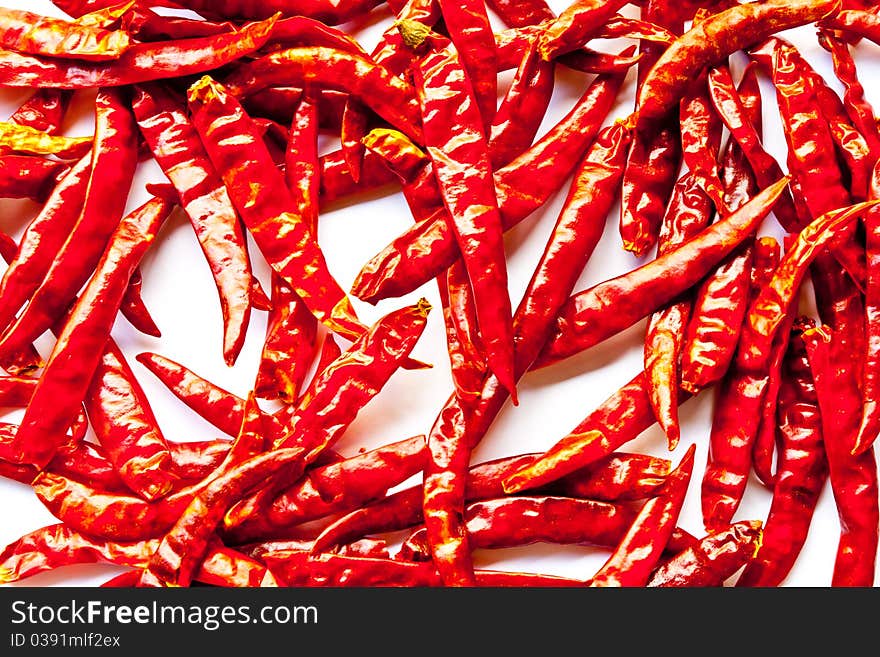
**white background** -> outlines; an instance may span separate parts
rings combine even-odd
[[[210,439],[220,433],[186,408],[133,358],[142,351],[153,351],[177,361],[244,398],[255,380],[267,313],[254,310],[244,350],[233,368],[224,365],[221,352],[221,315],[211,275],[186,217],[178,209],[164,227],[160,237],[142,263],[145,300],[163,333],[161,340],[141,335],[120,318],[112,331],[145,389],[166,438],[179,441]],[[519,384],[520,406],[507,405],[473,455],[473,462],[547,449],[641,369],[644,320],[627,331],[563,363],[524,377]],[[433,282],[403,298],[387,300],[373,306],[353,299],[361,319],[369,324],[393,309],[425,297],[434,305],[426,331],[414,351],[414,357],[434,364],[431,370],[397,372],[383,391],[366,407],[336,447],[345,455],[428,431],[452,388],[439,299]],[[334,204],[320,216],[319,238],[332,272],[347,290],[365,262],[412,223],[402,195],[393,188]],[[674,453],[667,450],[664,436],[656,425],[622,449],[667,457],[676,465],[690,444],[697,444],[696,466],[678,524],[695,535],[703,536],[699,497],[702,472],[705,465],[714,391],[708,390],[681,406],[682,441]],[[536,545],[521,548],[475,552],[478,567],[538,572],[586,579],[600,567],[609,553],[605,550],[574,546]],[[815,512],[808,539],[784,586],[830,586],[840,524],[827,483]],[[506,235],[511,300],[516,307],[547,240],[564,198],[565,188],[544,207]],[[0,479],[0,546],[55,520],[38,501],[28,486]],[[576,287],[577,291],[638,266],[641,262],[622,249],[617,229],[619,206],[615,205],[608,218],[605,234]],[[68,567],[23,581],[30,586],[96,585],[123,570],[106,564]],[[554,95],[539,136],[566,113],[591,78],[559,67]],[[812,27],[784,33],[837,90],[828,54],[817,45]],[[785,149],[772,90],[763,78],[765,144],[785,168]],[[30,201],[0,200],[0,229],[18,238],[39,207]],[[880,49],[865,41],[853,51],[869,98],[880,103],[880,89],[871,88],[880,68]],[[766,519],[771,496],[753,476],[734,519]],[[92,92],[82,92],[74,101],[64,134],[85,136],[93,131]],[[346,26],[369,52],[392,17],[384,6],[360,23]],[[165,179],[153,161],[141,164],[127,204],[130,211],[147,199],[143,183]],[[632,111],[635,74],[633,69],[606,123]],[[7,118],[29,94],[26,90],[0,89],[0,118]],[[3,0],[3,6],[63,16],[48,0]],[[268,269],[254,249],[254,270],[269,290]],[[47,334],[36,343],[44,357],[50,354],[53,340]],[[771,216],[760,233],[782,236]],[[327,136],[321,148],[325,151],[336,149],[339,141]],[[0,415],[3,421],[18,421],[20,410]],[[732,63],[737,80],[744,61],[736,56]],[[563,0],[550,2],[557,13],[567,5]],[[595,44],[602,49],[616,49],[622,43]],[[513,74],[502,74],[501,94]],[[637,8],[627,5],[623,13],[635,16]]]

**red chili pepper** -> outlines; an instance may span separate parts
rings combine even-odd
[[[555,18],[555,14],[544,0],[488,0],[487,4],[492,10],[496,14],[500,17],[504,24],[511,28],[536,25],[546,20],[551,20]]]
[[[696,445],[690,445],[677,468],[669,475],[662,495],[648,500],[634,519],[622,540],[610,557],[589,581],[588,585],[592,587],[629,587],[645,585],[668,543],[684,502],[693,467]]]
[[[63,441],[64,431],[84,398],[91,378],[97,367],[117,311],[132,271],[153,240],[171,208],[164,200],[154,198],[123,219],[110,239],[107,249],[97,266],[95,273],[78,299],[60,333],[34,395],[29,404],[11,447],[16,462],[29,463],[42,467],[49,462]],[[150,490],[151,495],[159,494],[158,490]]]
[[[582,351],[626,328],[695,284],[751,234],[771,210],[775,201],[788,182],[788,178],[783,178],[724,219],[713,224],[679,247],[632,271],[572,296],[559,312],[554,331],[532,368],[544,367]]]
[[[350,302],[329,271],[322,253],[308,224],[296,213],[297,205],[287,188],[282,175],[271,163],[271,159],[252,122],[235,99],[227,93],[223,86],[206,76],[189,89],[189,107],[193,114],[193,122],[215,167],[222,176],[231,199],[270,266],[293,288],[316,316],[330,328],[348,338],[356,338],[365,328],[357,318]],[[255,189],[261,190],[254,201]]]
[[[692,87],[682,98],[679,112],[682,147],[682,159],[689,172],[712,201],[720,213],[725,213],[726,205],[723,187],[719,175],[718,159],[722,133],[722,124],[711,104],[707,88],[707,74],[701,73],[692,83]]]
[[[66,89],[77,89],[122,86],[160,79],[192,75],[215,69],[254,52],[263,46],[271,35],[276,17],[251,24],[236,32],[182,41],[134,44],[120,57],[110,62],[73,62],[35,55],[28,55],[0,49],[0,86],[23,87],[39,86]]]
[[[728,56],[777,32],[814,22],[838,10],[839,0],[768,0],[764,2],[737,5],[714,14],[697,23],[664,51],[639,89],[637,99],[638,130],[647,129],[651,122],[659,120],[666,115],[686,90],[695,73],[704,67],[714,65]]]
[[[465,508],[465,522],[467,526],[470,546],[474,549],[496,549],[523,546],[539,542],[566,545],[585,545],[614,549],[622,539],[639,512],[639,506],[616,504],[586,499],[551,496],[519,496],[474,502]],[[427,531],[421,527],[404,540],[396,558],[408,561],[430,561],[431,555],[427,543]],[[680,531],[678,536],[670,536],[671,551],[685,549],[693,544],[693,537]]]
[[[287,0],[175,0],[176,4],[209,15],[221,16],[225,18],[246,19],[265,18],[278,12],[288,16],[302,15],[330,25],[344,23],[358,18],[366,14],[380,3],[376,0],[297,0],[294,4]]]
[[[651,587],[720,587],[744,565],[748,566],[762,543],[762,521],[754,520],[734,523],[725,528],[707,535],[696,545],[681,552],[655,570],[645,586]]]
[[[538,49],[543,59],[551,60],[562,54],[572,51],[583,45],[622,7],[627,4],[627,0],[578,0],[570,5],[544,28],[539,39]]]
[[[141,293],[143,280],[140,268],[136,268],[130,279],[121,303],[120,312],[133,327],[142,333],[157,338],[161,337],[161,332],[145,304]]]
[[[140,42],[175,40],[210,36],[237,30],[236,26],[228,21],[219,22],[202,19],[195,19],[176,16],[166,16],[158,14],[152,9],[134,4],[121,18],[121,27]]]
[[[622,80],[620,76],[598,77],[567,115],[529,150],[495,173],[495,183],[504,227],[507,231],[544,203],[573,171],[610,109]],[[352,294],[369,303],[410,292],[431,280],[451,265],[458,257],[456,240],[452,229],[439,217],[419,222],[366,264],[353,283]]]
[[[172,471],[172,455],[144,393],[115,341],[111,338],[107,342],[85,396],[85,404],[89,420],[99,442],[123,480],[132,491],[149,500],[157,499],[170,492],[177,478]]]
[[[54,135],[60,131],[72,97],[72,92],[55,89],[39,89],[14,112],[8,120],[12,123],[23,125]]]
[[[243,345],[249,320],[251,304],[250,282],[253,277],[241,224],[220,176],[211,163],[187,114],[184,101],[158,84],[140,85],[135,89],[132,106],[140,130],[158,163],[178,192],[181,206],[189,218],[211,270],[219,295],[224,323],[223,353],[226,363],[231,366],[235,361]]]
[[[425,141],[452,225],[470,283],[488,366],[517,403],[513,369],[513,339],[512,314],[507,286],[506,261],[502,237],[503,231],[485,136],[480,128],[480,115],[462,63],[454,49],[431,54],[419,61],[414,73],[421,111]]]
[[[237,435],[242,423],[246,401],[206,380],[176,362],[154,353],[144,352],[137,355],[136,359],[152,373],[179,399],[201,417],[228,435],[233,436]],[[281,430],[280,424],[270,415],[264,413],[264,422],[267,422],[273,435],[278,435]]]
[[[778,463],[771,504],[764,527],[762,542],[755,556],[746,566],[737,582],[736,586],[779,586],[790,572],[805,543],[814,511],[829,471],[823,443],[822,427],[815,386],[802,333],[814,325],[812,320],[801,316],[795,323],[784,362],[777,406],[777,434],[780,440]]]
[[[111,31],[20,10],[0,8],[0,47],[24,53],[88,61],[104,61],[118,59],[131,45],[129,34],[124,31]]]
[[[858,389],[858,381],[854,376],[839,376],[838,364],[846,345],[838,341],[833,330],[824,325],[804,331],[803,336],[815,386],[818,405],[822,420],[822,434],[829,467],[829,479],[840,519],[841,529],[831,586],[873,587],[880,529],[880,511],[878,507],[878,483],[877,464],[872,447],[855,456],[850,452],[860,423],[861,396]]]
[[[96,139],[85,202],[77,220],[59,251],[51,256],[53,260],[42,282],[12,326],[7,330],[0,342],[0,354],[8,356],[16,353],[52,326],[62,315],[94,270],[114,229],[119,225],[134,175],[136,160],[135,152],[136,144],[134,120],[119,89],[100,90],[96,98]],[[126,283],[132,273],[128,272]]]
[[[249,62],[240,64],[223,82],[230,94],[238,97],[247,95],[273,85],[288,85],[309,81],[334,89],[345,91],[359,99],[392,125],[417,141],[421,141],[421,130],[418,105],[413,87],[403,80],[391,74],[383,67],[374,63],[365,55],[332,48],[315,46],[291,48],[272,53]]]

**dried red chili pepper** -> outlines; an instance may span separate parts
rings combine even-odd
[[[309,227],[296,212],[297,206],[286,185],[282,175],[271,162],[271,158],[250,118],[244,113],[238,101],[228,94],[222,85],[205,76],[189,89],[189,104],[195,126],[216,169],[222,176],[231,199],[270,266],[294,289],[315,315],[331,329],[350,339],[355,339],[366,329],[357,318],[353,306],[328,269],[323,255]],[[262,191],[255,197],[256,188]]]
[[[251,304],[250,282],[253,278],[241,224],[220,176],[212,165],[195,129],[187,115],[185,103],[159,84],[136,86],[131,104],[140,130],[158,163],[178,192],[181,206],[187,214],[212,273],[219,296],[224,323],[223,352],[226,364],[233,365],[243,345],[249,320]]]
[[[37,130],[54,135],[60,131],[70,103],[72,92],[55,89],[39,89],[14,112],[9,118],[10,122],[31,127]]]
[[[645,586],[652,587],[697,587],[720,586],[745,565],[748,566],[756,552],[760,548],[762,539],[762,524],[760,520],[735,522],[726,528],[709,534],[696,545],[681,552],[655,570]]]
[[[99,442],[123,480],[132,491],[149,500],[157,499],[170,492],[177,478],[172,471],[172,455],[144,393],[115,341],[111,338],[106,342],[103,352],[85,396],[85,404],[89,420]]]
[[[644,373],[640,372],[606,400],[569,433],[531,463],[526,464],[503,480],[503,489],[507,494],[543,486],[609,455],[616,449],[633,439],[657,421],[650,404]],[[682,390],[678,403],[683,403],[690,396]]]
[[[310,463],[339,439],[365,404],[373,398],[407,359],[424,329],[430,306],[423,298],[416,304],[393,311],[381,318],[345,352],[316,376],[307,393],[295,405],[283,410],[283,433],[274,439],[272,446],[275,450],[296,446],[304,451],[304,465]],[[226,528],[235,527],[256,513],[265,511],[286,482],[276,482],[269,486],[263,487],[254,495],[231,509],[224,519]]]
[[[515,225],[544,203],[573,171],[610,109],[622,81],[620,76],[600,76],[591,85],[568,114],[530,149],[496,172],[495,183],[505,231]],[[366,264],[353,283],[352,294],[369,303],[410,292],[431,280],[451,265],[458,257],[456,240],[451,228],[439,217],[419,222]]]
[[[237,30],[235,25],[228,21],[215,21],[174,16],[166,16],[156,13],[153,9],[135,4],[121,17],[121,27],[140,42],[175,40],[210,36]]]
[[[559,313],[554,331],[533,366],[535,368],[547,366],[590,347],[634,323],[658,307],[694,285],[719,262],[752,233],[771,210],[775,201],[788,182],[788,178],[783,178],[724,219],[713,224],[681,246],[630,272],[595,286],[571,297]]]
[[[880,45],[880,16],[873,12],[857,9],[846,8],[841,11],[830,14],[819,21],[819,25],[824,28],[841,31],[851,36],[864,37]]]
[[[286,16],[304,16],[330,25],[345,23],[366,14],[380,3],[376,0],[298,0],[294,4],[287,0],[175,0],[177,5],[209,15],[213,15],[233,19],[247,19],[266,18],[278,12]]]
[[[880,331],[880,318],[878,318],[878,291],[880,291],[880,260],[877,255],[880,251],[880,212],[875,208],[866,213],[863,218],[865,229],[865,249],[867,261],[868,277],[866,282],[865,301],[866,332],[863,377],[861,382],[863,395],[862,416],[859,430],[852,449],[853,454],[857,454],[873,444],[880,429],[880,406],[875,395],[880,387],[880,343],[877,336]],[[875,164],[870,187],[870,199],[875,200],[880,198],[880,171]]]
[[[537,25],[547,20],[555,19],[555,14],[544,0],[488,0],[487,4],[501,19],[505,25],[512,28]]]
[[[494,549],[523,546],[539,542],[566,545],[584,545],[608,548],[614,548],[624,536],[640,510],[638,506],[615,504],[586,499],[548,496],[519,496],[482,501],[468,505],[465,510],[465,521],[468,528],[470,546],[475,549]],[[395,558],[407,561],[429,561],[431,556],[427,541],[427,531],[423,527],[408,535]],[[692,546],[697,540],[685,532],[674,529],[667,548],[674,553]]]
[[[132,326],[142,333],[157,338],[161,337],[161,332],[145,304],[141,293],[143,280],[140,268],[136,268],[130,279],[120,306],[120,312]]]
[[[704,191],[711,199],[719,213],[725,213],[727,204],[725,200],[723,186],[720,178],[718,163],[722,132],[722,124],[710,102],[707,86],[707,74],[703,72],[693,80],[691,89],[682,98],[679,113],[683,163]]]
[[[110,239],[107,250],[96,268],[95,273],[76,302],[60,333],[33,397],[30,401],[11,447],[16,462],[31,463],[43,468],[51,459],[63,441],[64,430],[84,397],[91,378],[97,367],[117,311],[132,271],[153,240],[171,208],[163,199],[154,198],[124,218]],[[159,491],[150,491],[155,496]]]
[[[0,8],[0,47],[24,53],[89,61],[104,61],[118,59],[132,44],[128,33],[120,30],[112,31],[15,9]]]
[[[737,5],[709,16],[697,23],[664,51],[639,88],[637,99],[638,130],[648,129],[652,122],[662,119],[678,101],[697,72],[704,67],[714,65],[731,54],[760,41],[777,32],[814,22],[838,10],[839,0],[767,0],[766,2]]]
[[[542,30],[538,46],[542,59],[551,60],[562,54],[572,51],[583,45],[621,8],[627,4],[626,0],[579,0],[570,5]]]
[[[0,85],[10,87],[30,87],[37,83],[43,87],[70,89],[96,88],[129,85],[153,80],[191,75],[218,68],[254,52],[263,46],[271,35],[276,18],[250,24],[235,32],[188,40],[136,44],[131,46],[119,58],[109,62],[72,62],[36,55],[27,55],[0,49]]]
[[[177,397],[201,417],[228,435],[233,436],[238,434],[244,414],[245,400],[217,386],[177,363],[160,355],[148,352],[137,354],[136,359],[152,373]],[[271,427],[270,431],[276,436],[281,430],[281,425],[269,415],[264,413],[264,421]]]
[[[812,320],[801,316],[795,323],[784,362],[777,406],[778,463],[770,508],[764,525],[762,542],[753,559],[748,563],[737,581],[735,586],[778,586],[788,575],[804,545],[819,496],[827,478],[828,467],[823,440],[821,418],[816,396],[816,391],[802,333],[814,325]]]
[[[872,447],[855,456],[851,452],[860,421],[861,396],[858,389],[858,380],[851,376],[840,376],[838,364],[846,345],[836,340],[835,331],[823,325],[804,331],[803,336],[814,381],[818,406],[822,421],[823,442],[828,461],[829,479],[840,519],[841,531],[831,584],[835,587],[846,586],[873,586],[880,528],[880,511],[878,507],[878,483],[877,464]]]
[[[669,475],[661,496],[650,499],[642,507],[613,553],[598,571],[590,579],[588,585],[592,587],[621,587],[644,586],[648,581],[654,568],[668,544],[682,507],[692,472],[696,447],[693,443],[685,453],[678,467]]]
[[[123,215],[127,194],[133,180],[136,162],[135,152],[136,144],[134,120],[119,89],[100,90],[95,99],[96,117],[96,138],[85,201],[78,218],[57,253],[52,255],[53,260],[42,282],[12,326],[4,334],[0,343],[0,353],[6,358],[16,353],[52,326],[62,315],[94,270],[110,237]],[[129,270],[126,283],[131,275]]]
[[[409,83],[391,74],[383,67],[372,62],[366,55],[349,52],[333,48],[315,46],[285,49],[239,65],[234,72],[224,79],[224,84],[230,94],[237,97],[244,96],[276,84],[289,85],[306,81],[347,92],[360,100],[392,125],[417,141],[421,141],[421,130],[418,105],[415,96],[415,91]]]
[[[434,170],[470,282],[487,365],[517,403],[513,371],[513,339],[512,314],[507,285],[506,259],[504,251],[502,221],[498,207],[487,142],[481,128],[479,112],[462,63],[454,49],[427,55],[419,61],[414,73],[421,111],[426,147],[434,166]]]

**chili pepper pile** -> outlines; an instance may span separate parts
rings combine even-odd
[[[0,86],[15,108],[0,125],[0,256],[0,472],[4,495],[41,511],[0,553],[0,582],[7,584],[81,564],[108,564],[101,586],[781,586],[875,586],[880,520],[875,442],[880,427],[880,129],[863,63],[880,48],[880,3],[836,0],[662,0],[620,1],[470,0],[261,0],[59,0],[36,8],[0,7]],[[825,564],[809,562],[809,540],[829,527],[833,515],[836,550]],[[523,559],[537,543],[571,562],[564,570]],[[201,253],[178,263],[167,257],[189,226]],[[188,295],[173,322],[162,313],[168,299]],[[523,265],[525,246],[538,244],[534,260]],[[358,262],[341,262],[338,254],[364,254]],[[69,133],[85,117],[87,134]]]

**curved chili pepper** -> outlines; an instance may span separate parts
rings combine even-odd
[[[253,277],[241,224],[220,176],[212,165],[186,112],[185,103],[157,83],[137,86],[133,95],[132,106],[138,125],[156,160],[179,194],[180,202],[190,221],[212,273],[219,296],[224,323],[223,354],[228,366],[234,363],[243,345],[250,314],[251,296],[249,282]]]
[[[84,203],[78,218],[46,273],[43,281],[13,325],[7,330],[0,341],[0,354],[7,356],[15,353],[47,330],[62,315],[94,270],[114,229],[119,225],[134,175],[136,160],[135,154],[136,142],[134,120],[119,89],[106,89],[98,92],[95,102],[96,112],[96,135],[90,175]],[[126,283],[131,275],[129,270]]]
[[[106,342],[104,350],[85,396],[85,404],[89,420],[102,447],[125,483],[132,491],[149,500],[154,500],[168,493],[174,485],[176,478],[172,471],[172,456],[144,393],[115,341],[111,338]]]
[[[641,372],[606,400],[569,433],[531,463],[526,464],[503,480],[503,489],[507,494],[546,485],[611,454],[616,449],[633,439],[657,421],[650,404],[644,372]],[[690,396],[682,390],[678,403],[683,403]]]
[[[0,127],[0,147],[18,153],[38,155],[54,155],[60,159],[79,159],[89,152],[92,146],[93,137],[72,137],[56,136],[30,127],[9,122],[1,122]]]
[[[664,431],[670,451],[675,449],[680,439],[680,428],[678,418],[679,362],[687,323],[690,315],[692,301],[688,298],[677,300],[652,314],[649,320],[644,341],[644,369],[649,386],[651,402],[660,425]],[[658,241],[658,257],[680,246],[707,226],[712,216],[712,202],[705,191],[705,182],[689,172],[677,182],[665,214]]]
[[[155,197],[123,219],[111,238],[106,251],[94,274],[77,301],[59,336],[11,447],[16,461],[44,466],[51,460],[63,440],[64,430],[84,397],[91,378],[97,367],[117,311],[132,271],[153,240],[171,208],[167,202]],[[160,491],[150,490],[153,496]]]
[[[0,198],[27,198],[43,203],[58,184],[70,170],[67,164],[56,161],[38,157],[19,155],[0,155]]]
[[[487,4],[501,19],[505,25],[512,28],[537,25],[547,20],[555,19],[555,14],[544,0],[487,0]]]
[[[746,566],[735,586],[778,586],[790,572],[804,545],[819,496],[827,478],[828,468],[823,441],[821,420],[813,378],[802,333],[813,325],[813,321],[803,317],[796,320],[784,362],[777,406],[777,430],[780,441],[778,463],[770,508],[764,527],[762,542],[755,556]]]
[[[381,117],[416,141],[421,142],[421,122],[414,89],[410,84],[392,75],[383,67],[374,63],[365,55],[324,47],[296,47],[275,52],[238,66],[224,81],[224,86],[232,96],[244,96],[276,84],[288,85],[298,82],[308,82],[319,83],[323,86],[348,92],[366,104]]]
[[[666,28],[650,21],[637,19],[616,14],[609,19],[601,26],[596,34],[595,38],[633,38],[669,46],[676,38],[676,34]]]
[[[238,434],[244,415],[245,400],[217,386],[172,360],[151,352],[144,352],[136,355],[136,360],[143,365],[152,373],[179,399],[201,417],[228,435],[233,436]],[[281,425],[270,415],[264,413],[264,421],[271,427],[270,431],[276,435],[281,431]]]
[[[621,8],[627,4],[627,0],[578,0],[570,5],[543,29],[539,38],[538,49],[543,59],[551,60],[562,54],[572,51],[583,45]]]
[[[353,306],[328,269],[323,255],[309,226],[296,212],[298,206],[292,197],[281,174],[271,163],[271,158],[250,118],[244,113],[238,101],[228,94],[222,85],[205,76],[189,89],[189,106],[193,114],[193,122],[204,144],[209,157],[225,183],[231,199],[270,266],[294,289],[315,315],[331,329],[355,340],[365,329],[356,316]]]
[[[627,327],[698,282],[714,266],[752,233],[771,210],[775,201],[788,182],[788,178],[783,178],[724,219],[713,224],[679,247],[634,270],[572,296],[560,311],[553,334],[536,360],[533,368],[544,367],[582,351]]]
[[[503,232],[485,136],[481,130],[479,113],[462,64],[454,49],[428,55],[419,62],[414,72],[422,116],[424,137],[444,203],[452,219],[452,225],[470,283],[488,366],[516,401],[515,382],[513,376],[513,341],[512,314],[507,286],[506,262],[502,236]]]
[[[145,304],[141,292],[143,279],[140,268],[136,268],[130,279],[120,306],[120,312],[133,327],[142,333],[157,338],[161,337],[161,332]]]
[[[685,453],[678,467],[669,475],[662,494],[645,502],[612,555],[590,579],[588,585],[592,587],[623,587],[644,586],[648,581],[654,568],[668,544],[683,505],[693,468],[696,445],[692,444]]]
[[[845,8],[841,11],[830,14],[819,21],[819,25],[824,28],[841,31],[851,36],[864,37],[880,45],[880,16],[873,12],[857,9]]]
[[[828,461],[829,479],[840,519],[841,531],[831,584],[835,587],[873,586],[880,528],[880,510],[878,506],[878,483],[877,464],[873,449],[869,448],[855,457],[851,452],[860,421],[861,398],[856,378],[838,376],[838,363],[845,345],[837,341],[833,330],[824,325],[804,331],[803,336],[814,381],[818,406],[822,420],[822,435]]]
[[[134,4],[121,18],[121,27],[140,42],[175,40],[210,36],[237,30],[235,25],[228,21],[219,22],[202,19],[195,19],[176,16],[164,16],[157,13],[152,9]]]
[[[750,564],[762,541],[762,524],[760,520],[735,522],[726,528],[710,534],[705,537],[696,545],[681,552],[654,571],[646,586],[651,587],[697,587],[720,586],[744,566]]]
[[[123,55],[110,62],[72,62],[34,55],[27,55],[0,49],[0,86],[23,87],[39,86],[66,89],[79,89],[121,86],[154,80],[196,74],[215,69],[254,52],[263,46],[271,35],[276,17],[248,25],[236,32],[182,41],[136,44],[129,47]]]
[[[764,2],[737,5],[709,16],[695,25],[666,49],[645,79],[638,92],[636,103],[638,121],[636,130],[646,130],[651,123],[664,117],[683,95],[695,73],[704,67],[713,65],[728,56],[777,32],[814,22],[839,10],[839,0],[768,0]]]
[[[495,181],[504,228],[509,229],[542,205],[573,171],[610,109],[622,81],[620,76],[600,76],[591,85],[568,114],[530,149],[496,172]],[[434,278],[452,264],[459,256],[453,229],[438,217],[421,221],[399,237],[364,266],[352,285],[352,294],[369,303],[375,303],[382,299],[411,292]]]
[[[0,8],[0,47],[24,53],[89,61],[102,61],[118,59],[132,44],[128,33],[120,30],[112,31],[15,9]]]

